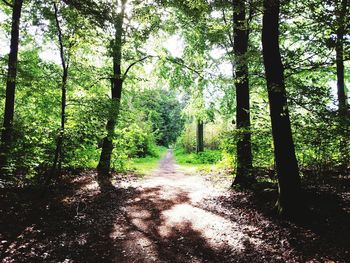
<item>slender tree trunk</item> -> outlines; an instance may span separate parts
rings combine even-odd
[[[204,150],[204,125],[203,121],[199,120],[197,122],[197,136],[196,134],[197,140],[197,150],[196,148],[197,153],[205,151]]]
[[[232,185],[238,184],[247,186],[251,184],[254,180],[251,173],[252,169],[251,133],[250,132],[250,110],[249,87],[248,65],[247,56],[249,31],[247,25],[245,1],[244,0],[240,0],[236,2],[233,19],[234,19],[234,43],[235,65],[235,76],[236,98],[237,107],[236,110],[236,127],[238,131],[237,146],[237,167],[236,176]]]
[[[98,166],[97,168],[98,172],[98,179],[99,183],[102,188],[109,188],[112,186],[110,180],[110,174],[111,158],[113,150],[113,140],[119,112],[122,87],[123,81],[119,78],[112,78],[112,99],[110,112],[106,127],[107,132],[107,136],[103,140],[102,149]],[[117,66],[120,68],[120,65]]]
[[[60,129],[57,140],[56,145],[55,155],[53,163],[50,174],[48,178],[47,183],[49,183],[53,180],[57,180],[61,172],[61,168],[63,157],[63,148],[65,128],[66,114],[66,95],[67,91],[68,69],[69,65],[68,64],[65,57],[65,53],[62,32],[58,16],[58,10],[57,5],[58,4],[54,3],[55,17],[56,26],[57,30],[57,34],[59,42],[62,71],[61,95],[61,122]]]
[[[347,134],[347,120],[348,114],[347,109],[348,105],[345,83],[345,78],[344,55],[344,36],[346,31],[345,28],[345,21],[347,10],[348,0],[336,0],[337,24],[337,28],[336,33],[337,37],[336,42],[336,64],[337,86],[338,104],[339,124],[339,128],[342,134],[340,145],[340,151],[342,158],[343,165],[346,166],[349,160],[349,147],[346,147],[348,139]]]
[[[103,140],[102,149],[98,166],[97,168],[98,172],[98,178],[99,184],[102,189],[107,189],[112,187],[110,178],[110,174],[111,158],[113,150],[113,140],[115,133],[115,129],[117,122],[119,113],[120,105],[120,101],[122,92],[123,82],[121,71],[122,43],[123,31],[124,11],[126,0],[121,0],[121,12],[116,16],[115,23],[115,29],[116,31],[112,49],[113,65],[113,77],[111,80],[112,84],[111,91],[111,106],[107,123],[106,128],[107,132],[107,136]]]
[[[347,98],[345,86],[344,62],[344,42],[345,26],[345,22],[344,22],[346,14],[347,4],[348,0],[342,0],[338,9],[338,27],[336,32],[337,36],[336,45],[336,57],[337,79],[337,90],[338,96],[339,112],[340,116],[346,115],[347,105]]]
[[[264,0],[263,30],[262,35],[263,54],[270,109],[270,114],[272,126],[272,132],[274,144],[274,152],[278,179],[279,191],[279,196],[276,205],[277,210],[280,215],[291,217],[298,215],[302,205],[300,201],[300,179],[298,165],[293,141],[285,88],[282,62],[279,47],[279,16],[280,4],[279,0]]]
[[[8,172],[6,168],[7,167],[8,155],[11,149],[13,140],[13,123],[14,117],[15,99],[15,95],[17,72],[18,53],[19,41],[19,30],[21,14],[23,4],[23,0],[14,0],[13,7],[12,15],[11,36],[10,50],[8,64],[8,71],[6,87],[6,94],[4,114],[3,127],[1,138],[0,153],[0,174],[7,174]]]

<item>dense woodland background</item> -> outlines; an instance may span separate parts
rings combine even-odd
[[[100,186],[110,186],[110,170],[121,172],[132,169],[132,160],[151,156],[158,157],[164,150],[158,146],[174,148],[178,162],[198,165],[205,169],[224,169],[235,178],[233,185],[250,186],[256,182],[259,174],[268,175],[257,181],[279,182],[279,212],[299,210],[300,178],[311,178],[320,183],[330,176],[346,176],[350,159],[349,152],[350,124],[347,90],[349,83],[350,25],[349,2],[345,0],[280,1],[276,0],[254,1],[215,1],[195,0],[177,1],[97,0],[79,1],[1,0],[0,5],[0,63],[2,136],[0,157],[1,187],[32,184],[54,184],[63,175],[74,170],[76,174],[83,169],[97,169]]]

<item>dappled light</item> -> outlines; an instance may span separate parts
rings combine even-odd
[[[350,263],[350,103],[349,96],[350,0],[324,1],[241,0],[227,1],[199,0],[51,0],[0,0],[0,262],[7,263],[152,263],[241,263],[269,262]]]
[[[315,213],[314,223],[300,226],[274,219],[267,208],[273,198],[265,193],[258,195],[247,192],[232,191],[226,188],[216,188],[204,177],[183,174],[174,163],[172,152],[168,151],[157,169],[149,176],[142,180],[131,179],[120,188],[120,182],[124,180],[122,176],[115,176],[114,181],[119,187],[109,192],[101,192],[97,184],[93,173],[84,174],[71,180],[69,188],[57,189],[44,199],[38,194],[30,192],[18,192],[18,196],[8,192],[1,193],[1,207],[8,208],[1,211],[1,222],[6,228],[1,227],[1,247],[3,262],[31,262],[39,259],[48,262],[144,262],[278,262],[293,261],[298,262],[312,260],[317,254],[317,260],[330,260],[346,256],[349,227],[347,223],[349,211],[343,210],[342,215],[333,208],[329,213],[337,213],[338,217],[330,220],[330,214]],[[326,198],[333,205],[331,197],[318,197],[313,198]],[[22,210],[20,217],[17,211],[20,206]]]

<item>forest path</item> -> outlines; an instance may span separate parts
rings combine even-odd
[[[314,225],[297,225],[271,217],[268,213],[274,202],[276,197],[272,191],[256,194],[250,191],[241,191],[218,188],[213,176],[185,175],[174,162],[173,153],[169,150],[157,169],[144,179],[128,174],[115,174],[115,188],[104,192],[99,188],[94,171],[88,171],[80,176],[69,177],[67,181],[45,198],[37,191],[25,190],[9,191],[0,191],[0,262],[9,263],[19,262],[110,263],[142,263],[155,262],[159,263],[256,262],[349,262],[349,221],[348,198],[339,207],[339,196],[323,195],[314,200],[316,204],[325,205],[329,212],[329,218],[322,214],[316,217]],[[230,179],[218,174],[226,185],[230,184]],[[321,210],[326,209],[322,206],[317,208]],[[349,196],[345,190],[344,195]]]
[[[248,240],[241,230],[243,226],[224,218],[218,211],[212,212],[202,206],[208,200],[223,195],[223,191],[216,189],[202,177],[195,175],[185,175],[174,162],[172,151],[168,150],[166,156],[160,161],[160,165],[153,173],[143,180],[134,182],[134,186],[138,194],[126,203],[124,210],[127,223],[123,228],[125,236],[124,252],[128,257],[127,262],[228,262],[235,261],[229,256],[240,254],[244,249]],[[249,243],[256,242],[250,238]]]

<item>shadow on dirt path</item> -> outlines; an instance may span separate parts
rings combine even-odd
[[[114,191],[100,192],[93,172],[76,177],[44,199],[37,195],[35,191],[4,191],[0,193],[0,249],[2,262],[133,262],[291,262],[324,262],[338,257],[341,263],[347,256],[342,248],[340,256],[333,254],[324,255],[321,250],[303,258],[304,252],[295,237],[303,239],[302,244],[312,243],[316,236],[311,231],[277,222],[261,213],[258,208],[251,204],[252,196],[248,193],[216,188],[202,177],[184,175],[174,163],[173,153],[169,150],[157,169],[149,176],[142,180],[134,180],[126,182],[128,178],[119,178]]]

